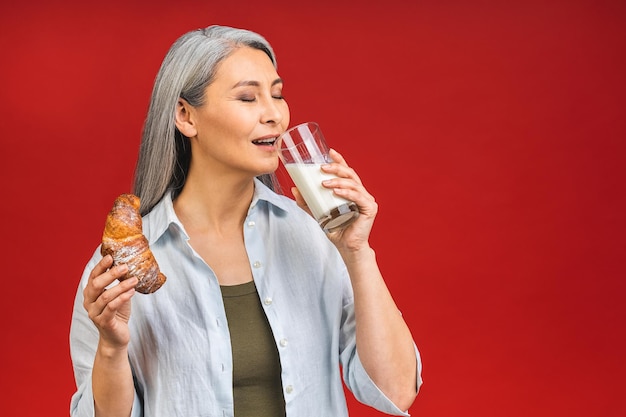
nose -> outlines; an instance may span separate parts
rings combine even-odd
[[[283,120],[285,116],[284,112],[287,108],[286,103],[284,99],[280,101],[274,98],[269,98],[271,99],[267,100],[262,112],[261,122],[265,124],[280,124]]]

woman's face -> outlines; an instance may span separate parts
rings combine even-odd
[[[196,136],[192,135],[192,167],[208,170],[214,176],[229,175],[233,173],[253,176],[273,172],[278,166],[276,139],[289,125],[289,109],[282,95],[283,84],[267,54],[262,51],[247,47],[242,47],[237,49],[219,65],[213,82],[207,87],[205,103],[200,107],[190,108],[189,115],[195,128]]]

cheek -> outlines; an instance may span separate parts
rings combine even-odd
[[[245,134],[250,127],[254,122],[253,118],[247,115],[246,112],[242,112],[240,109],[225,107],[214,113],[210,119],[207,119],[208,128],[215,134],[222,138],[227,137],[231,137],[236,138]]]
[[[281,121],[281,125],[284,129],[285,131],[288,127],[290,122],[290,112],[289,107],[286,101],[282,101],[284,102],[284,107],[281,111],[283,115],[283,120]]]

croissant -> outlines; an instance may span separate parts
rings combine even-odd
[[[156,291],[166,282],[166,277],[161,272],[142,230],[142,220],[139,211],[140,200],[137,196],[130,194],[122,194],[115,201],[112,208],[107,217],[102,239],[101,252],[102,256],[109,254],[113,257],[113,265],[124,264],[128,265],[128,273],[119,280],[124,280],[133,277],[138,277],[138,283],[135,288],[139,293],[148,294]]]

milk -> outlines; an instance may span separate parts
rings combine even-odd
[[[331,189],[323,187],[321,183],[325,180],[336,178],[334,175],[326,173],[321,170],[321,164],[307,163],[290,163],[284,165],[290,176],[305,200],[314,217],[319,221],[328,215],[335,208],[342,205],[350,204],[351,202],[343,198],[336,196]]]

